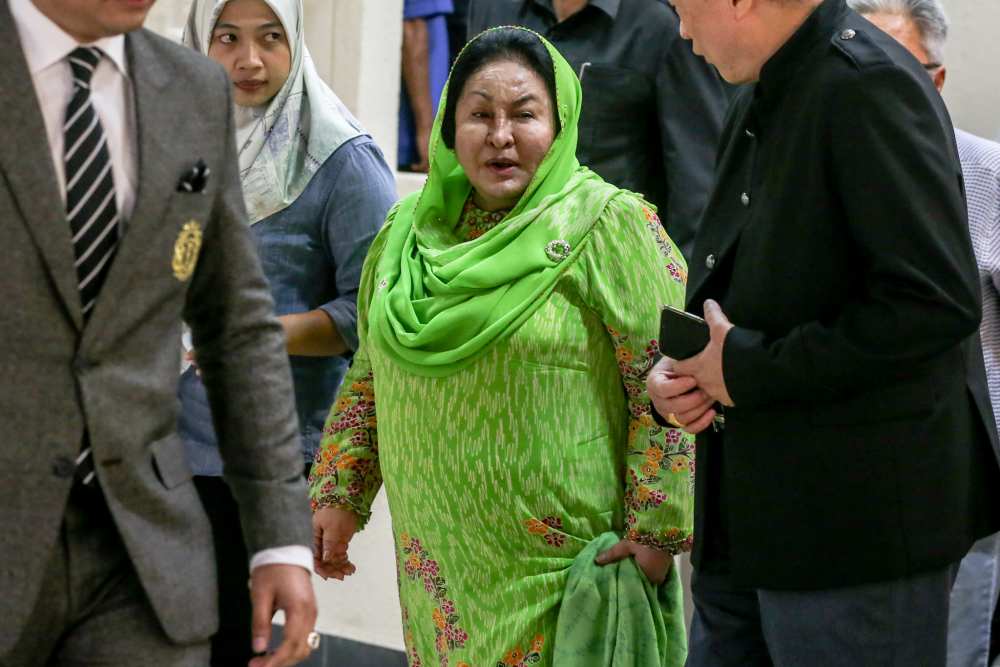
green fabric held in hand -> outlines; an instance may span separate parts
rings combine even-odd
[[[678,667],[684,663],[687,654],[682,589],[677,566],[672,567],[665,582],[658,587],[651,584],[631,557],[602,567],[594,562],[597,555],[614,546],[620,539],[614,532],[608,532],[597,537],[578,554],[571,567],[565,593],[558,616],[552,667]]]
[[[453,150],[447,148],[441,137],[442,118],[450,90],[445,86],[430,140],[430,170],[424,189],[402,200],[396,208],[377,270],[375,294],[369,311],[368,330],[382,351],[408,372],[428,377],[448,376],[469,365],[493,345],[509,336],[535,312],[570,265],[578,258],[590,232],[609,202],[619,191],[579,164],[576,154],[582,95],[580,84],[571,67],[552,45],[539,35],[554,63],[557,94],[556,107],[562,128],[518,203],[502,224],[476,239],[461,241],[454,232],[472,187]],[[569,255],[553,259],[546,250],[552,242],[568,243]]]

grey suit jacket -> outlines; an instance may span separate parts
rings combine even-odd
[[[57,186],[41,114],[7,1],[0,4],[0,93],[5,104],[0,130],[0,303],[0,611],[0,656],[12,647],[36,599],[51,550],[56,542],[72,482],[66,464],[78,455],[85,432],[89,434],[101,488],[135,569],[169,638],[181,643],[210,637],[217,625],[216,577],[210,527],[191,480],[181,441],[175,431],[182,317],[190,324],[216,421],[229,484],[240,507],[248,551],[312,542],[290,375],[282,332],[246,225],[231,122],[228,78],[220,67],[189,50],[142,30],[125,36],[136,105],[139,169],[137,202],[89,322],[82,319],[70,231]],[[202,244],[192,276],[176,275],[173,257],[184,227],[192,221],[202,230]],[[200,157],[212,171],[203,193],[177,192],[178,182]]]

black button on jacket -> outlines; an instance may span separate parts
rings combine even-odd
[[[764,67],[758,83],[739,92],[725,125],[717,177],[690,260],[689,311],[700,313],[705,299],[716,299],[736,327],[729,332],[724,349],[724,376],[736,407],[726,410],[726,430],[699,437],[695,563],[700,569],[730,572],[737,581],[753,587],[781,589],[831,588],[900,577],[957,563],[976,538],[997,531],[998,473],[990,445],[995,435],[975,333],[981,316],[977,272],[969,238],[961,172],[950,118],[927,74],[903,48],[837,0],[826,0]]]
[[[550,0],[472,0],[469,11],[469,38],[492,26],[519,25],[534,30],[552,42],[580,76],[583,92],[583,106],[579,130],[578,159],[612,184],[642,194],[657,207],[665,228],[688,258],[698,220],[711,186],[718,140],[730,94],[713,67],[692,52],[690,43],[680,38],[678,16],[662,0],[596,0],[561,23],[556,20]]]

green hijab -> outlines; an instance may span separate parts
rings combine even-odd
[[[368,321],[369,334],[380,350],[400,366],[417,375],[439,377],[457,372],[518,329],[544,302],[563,273],[579,258],[589,235],[611,198],[619,192],[576,161],[578,126],[582,102],[581,84],[569,64],[548,41],[527,29],[513,28],[531,33],[544,44],[554,65],[556,88],[556,108],[562,128],[519,201],[501,223],[475,240],[461,241],[454,232],[472,187],[454,152],[443,143],[440,129],[448,98],[450,83],[444,89],[431,136],[429,177],[421,191],[402,200],[390,215],[391,224],[377,268]],[[470,44],[493,30],[511,30],[497,27],[474,38]]]

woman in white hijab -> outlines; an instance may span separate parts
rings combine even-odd
[[[318,75],[304,42],[302,0],[196,0],[191,10],[184,37],[185,43],[222,64],[231,78],[242,186],[250,224],[288,342],[302,439],[304,471],[311,462],[319,443],[324,419],[356,346],[356,296],[361,268],[367,249],[396,197],[393,176],[377,146]],[[222,466],[207,399],[195,366],[182,375],[180,432],[185,441],[196,484],[215,528],[220,579],[221,627],[213,642],[213,665],[246,664],[251,655],[250,608],[246,588],[248,555],[243,545],[236,506],[221,476]]]

